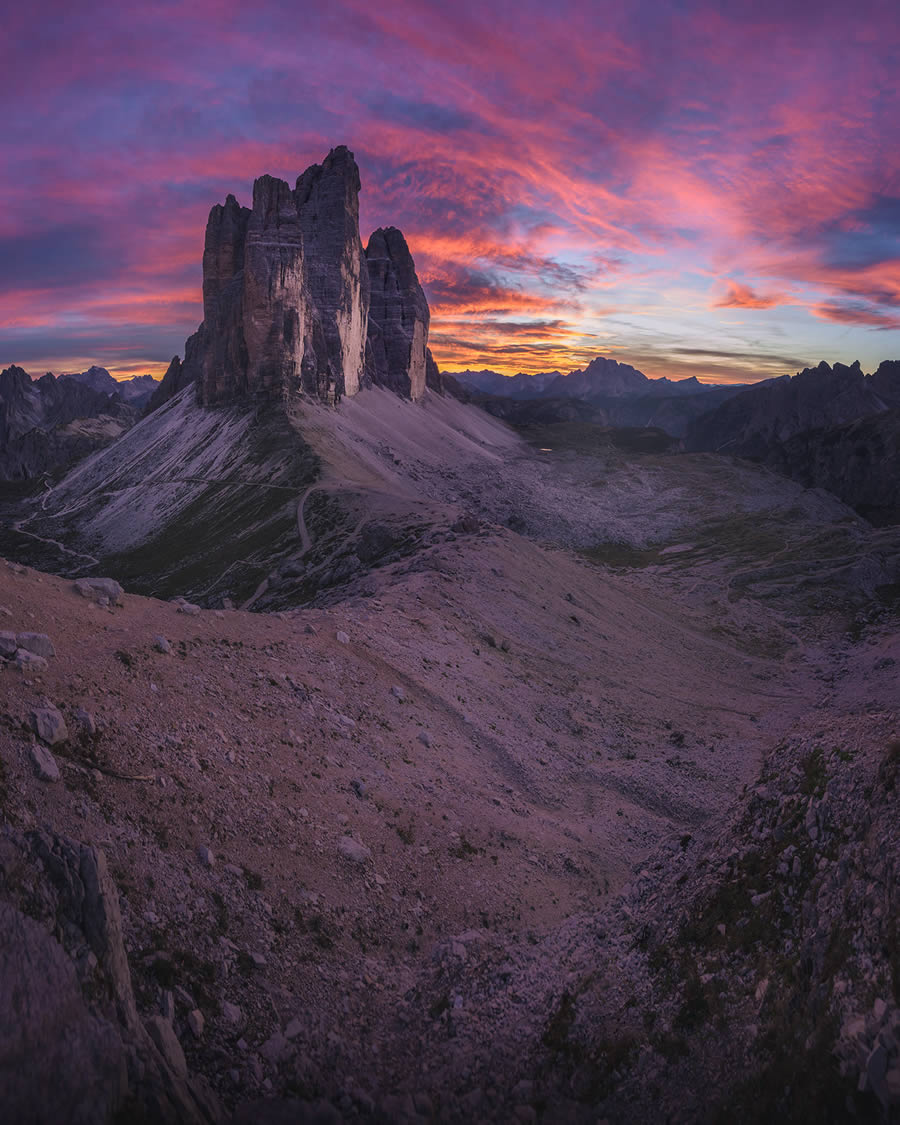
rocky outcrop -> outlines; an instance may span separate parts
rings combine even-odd
[[[149,413],[156,409],[172,398],[187,386],[192,380],[185,375],[185,366],[179,356],[174,356],[162,380],[147,402],[146,412]],[[190,355],[190,346],[200,333],[192,336],[188,342],[188,350]]]
[[[242,400],[284,402],[302,391],[329,404],[358,391],[364,368],[369,302],[369,276],[358,226],[359,171],[351,152],[343,146],[333,149],[321,165],[313,165],[299,177],[294,188],[268,174],[255,180],[252,208],[242,207],[232,195],[211,210],[207,226],[203,259],[204,320],[197,332],[186,343],[184,363],[174,360],[148,409],[155,409],[187,385],[196,381],[199,400],[204,406]]]
[[[322,165],[313,165],[298,179],[294,193],[304,237],[305,281],[312,317],[306,328],[302,376],[303,389],[325,401],[358,391],[364,367],[369,299],[368,273],[359,232],[358,194],[360,189],[359,172],[352,154],[345,146],[333,149]]]
[[[14,365],[0,372],[0,447],[5,447],[8,442],[40,424],[43,418],[43,408],[40,391],[25,370],[18,366]]]
[[[425,358],[425,375],[426,387],[430,390],[439,395],[445,394],[445,387],[444,378],[438,367],[437,363],[434,359],[430,349],[426,347]]]
[[[415,400],[420,399],[426,388],[427,372],[427,342],[430,318],[428,304],[416,273],[412,256],[402,232],[393,227],[378,229],[371,235],[366,250],[370,292],[366,373],[374,384],[389,389],[402,396]]]
[[[55,377],[50,372],[35,381],[20,367],[13,366],[0,373],[0,448],[36,427],[47,430],[58,425],[64,425],[77,419],[115,413],[122,403],[119,399],[113,399],[106,393],[97,391],[70,376]]]
[[[900,359],[891,361],[883,361],[875,372],[868,377],[868,383],[871,390],[889,407],[900,407]]]
[[[872,375],[864,374],[858,362],[849,366],[822,363],[791,378],[787,376],[752,386],[693,422],[684,442],[687,449],[718,451],[761,461],[804,485],[826,489],[877,524],[897,523],[900,513],[900,361],[884,361]]]
[[[6,904],[0,902],[0,1000],[4,1012],[16,1013],[16,1020],[5,1020],[0,1028],[0,1083],[5,1113],[10,1121],[111,1121],[124,1102],[127,1089],[127,1075],[124,1044],[112,1024],[90,1011],[79,988],[74,965],[57,942],[37,923]]]
[[[206,231],[203,259],[203,294],[204,320],[199,330],[187,343],[185,364],[173,371],[173,394],[193,378],[199,379],[200,392],[205,401],[221,401],[229,395],[228,378],[237,378],[240,393],[246,392],[247,353],[243,327],[243,277],[245,244],[251,212],[238,204],[233,194],[228,196],[224,205],[216,205],[211,210]]]
[[[204,1085],[190,1081],[183,1065],[175,1065],[158,1046],[138,1013],[123,938],[118,896],[102,852],[40,830],[22,837],[8,828],[0,838],[0,1009],[16,1016],[0,1025],[0,1098],[5,1120],[25,1122],[67,1121],[92,1125],[113,1121],[140,1120],[202,1125],[222,1119],[220,1107]]]

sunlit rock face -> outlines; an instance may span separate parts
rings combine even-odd
[[[430,316],[427,301],[417,276],[412,256],[402,232],[393,227],[377,229],[370,237],[366,251],[371,297],[368,332],[368,349],[366,371],[372,382],[414,400],[419,399],[426,389],[427,343]]]

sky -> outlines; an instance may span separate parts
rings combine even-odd
[[[249,205],[254,177],[268,172],[290,181],[340,143],[351,147],[360,166],[362,239],[378,226],[395,224],[406,235],[432,310],[430,345],[442,369],[489,368],[507,373],[582,367],[598,353],[635,365],[650,376],[740,382],[793,372],[821,361],[861,362],[865,371],[900,355],[900,11],[895,0],[476,0],[241,0],[154,0],[6,3],[0,58],[0,365],[18,363],[34,374],[79,370],[98,362],[119,377],[162,372],[201,319],[201,255],[207,211],[230,192]]]

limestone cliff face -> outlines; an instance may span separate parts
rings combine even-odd
[[[445,393],[444,379],[432,354],[430,349],[426,348],[426,384],[427,388],[440,395]]]
[[[187,370],[187,364],[183,364],[179,356],[175,356],[171,361],[163,378],[151,396],[146,406],[145,412],[149,413],[156,409],[185,388],[191,381]],[[187,343],[188,350],[193,341],[197,340],[199,333],[191,337]]]
[[[327,399],[332,397],[331,387],[339,394],[355,394],[359,388],[364,366],[369,305],[369,278],[359,230],[358,194],[360,189],[359,172],[352,154],[344,147],[339,147],[320,165],[311,166],[297,181],[294,194],[303,231],[305,262],[305,277],[308,299],[319,314],[307,331],[304,355],[303,385],[305,390]]]
[[[421,397],[426,387],[427,361],[427,344],[430,316],[427,301],[416,274],[414,263],[404,236],[395,227],[377,229],[370,237],[366,252],[371,296],[370,303],[368,337],[369,344],[366,372],[373,383],[415,400]]]
[[[209,402],[220,401],[234,394],[247,392],[247,355],[243,327],[243,290],[245,245],[251,212],[238,204],[234,196],[229,194],[224,205],[212,207],[207,226],[203,258],[203,288],[204,320],[199,331],[187,342],[184,369],[176,375],[179,387],[197,379],[203,400]]]
[[[365,360],[370,283],[358,226],[359,172],[352,154],[344,146],[332,150],[322,164],[307,168],[292,190],[286,182],[266,175],[255,180],[252,208],[242,207],[232,195],[211,210],[207,226],[203,259],[204,321],[187,343],[183,365],[174,363],[150,408],[155,408],[190,382],[196,382],[199,401],[208,405],[247,398],[284,401],[302,390],[327,403],[358,390]]]
[[[418,400],[426,389],[429,310],[406,241],[396,227],[376,230],[365,252],[359,234],[359,172],[352,153],[344,146],[333,149],[322,164],[312,165],[298,178],[295,187],[266,174],[255,181],[251,208],[242,207],[232,195],[209,213],[203,259],[204,322],[186,344],[184,362],[175,359],[148,407],[153,410],[193,381],[204,406],[247,399],[285,402],[301,392],[330,404],[357,392],[363,379]]]

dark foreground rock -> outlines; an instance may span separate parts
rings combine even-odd
[[[8,828],[0,839],[0,1008],[16,1018],[0,1020],[0,1098],[4,1120],[19,1123],[76,1123],[82,1125],[116,1121],[174,1122],[201,1125],[223,1119],[216,1100],[202,1083],[190,1080],[177,1059],[160,1051],[138,1014],[123,939],[117,892],[102,852],[40,830],[21,835]]]

